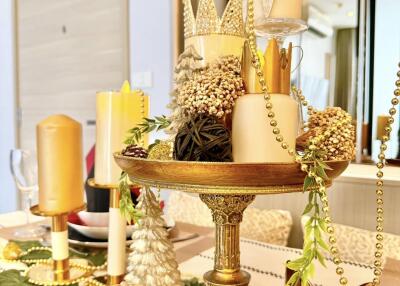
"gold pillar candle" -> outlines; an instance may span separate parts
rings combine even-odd
[[[196,36],[185,39],[185,47],[193,46],[195,49],[203,59],[202,62],[204,65],[212,62],[221,57],[231,55],[235,56],[240,58],[242,51],[245,38],[243,37],[232,35],[225,35],[216,34],[212,35]]]
[[[125,139],[128,135],[128,130],[142,122],[143,117],[148,117],[149,103],[149,99],[140,90],[132,91],[130,89],[129,83],[125,82],[120,92],[99,92],[96,96],[96,141],[95,164],[95,178],[96,184],[104,185],[117,184],[120,176],[121,170],[114,161],[113,157],[113,153],[122,150]],[[148,134],[143,137],[143,143],[146,147],[148,143]]]
[[[36,129],[37,139],[38,171],[39,183],[39,209],[43,212],[53,212],[57,214],[66,213],[81,207],[84,203],[83,197],[82,144],[82,129],[81,124],[67,116],[63,115],[52,115],[38,124]]]
[[[273,3],[269,18],[291,18],[300,19],[302,16],[302,0],[274,0]]]
[[[387,132],[386,133],[385,128],[388,124],[388,121],[390,117],[390,116],[383,115],[379,115],[377,121],[377,128],[376,139],[382,141],[383,136],[385,136]]]

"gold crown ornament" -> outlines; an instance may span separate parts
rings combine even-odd
[[[264,56],[265,60],[264,71],[265,77],[268,87],[268,91],[271,93],[287,94],[288,96],[290,93],[290,76],[291,70],[292,48],[292,43],[290,43],[287,49],[279,47],[276,39],[271,39],[269,42]]]
[[[268,43],[264,56],[264,60],[265,64],[263,66],[264,74],[264,78],[267,84],[268,90],[269,93],[278,94],[283,94],[290,95],[291,68],[292,52],[292,43],[289,44],[288,48],[280,48],[276,39],[271,39]],[[242,59],[242,76],[245,86],[246,94],[261,94],[262,92],[255,69],[252,64],[252,57],[248,42],[244,44]]]
[[[241,57],[243,45],[245,40],[245,33],[243,17],[243,5],[242,0],[230,0],[221,19],[218,15],[214,0],[199,0],[197,13],[195,18],[191,0],[183,0],[184,8],[184,25],[185,47],[193,46],[203,59],[203,63],[208,63],[222,56],[231,55]]]

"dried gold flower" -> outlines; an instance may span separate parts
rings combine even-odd
[[[194,74],[192,78],[184,83],[179,90],[178,103],[188,115],[205,114],[221,118],[226,115],[232,113],[235,101],[238,97],[244,94],[244,85],[240,74],[241,70],[240,60],[234,56],[228,56],[220,58],[203,69]]]

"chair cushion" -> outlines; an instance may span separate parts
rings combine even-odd
[[[374,256],[376,240],[376,232],[371,231],[340,224],[333,224],[337,240],[337,245],[343,260],[365,264],[373,266],[374,261]],[[395,234],[383,233],[384,239],[383,243],[384,247],[384,252],[383,259],[391,258],[400,260],[400,236],[394,235]],[[304,226],[309,217],[304,215],[302,219],[303,233],[304,231]],[[325,255],[329,255],[325,251]]]
[[[249,207],[245,212],[241,226],[241,237],[268,243],[285,246],[287,245],[290,232],[292,225],[292,218],[290,212],[279,210],[262,210],[255,208]],[[168,215],[176,221],[207,227],[214,227],[211,212],[205,204],[199,199],[197,195],[190,195],[179,192],[171,192],[168,203]]]

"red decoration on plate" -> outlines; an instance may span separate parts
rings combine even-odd
[[[68,215],[68,222],[78,225],[86,226],[86,224],[82,221],[77,213],[72,213]]]

